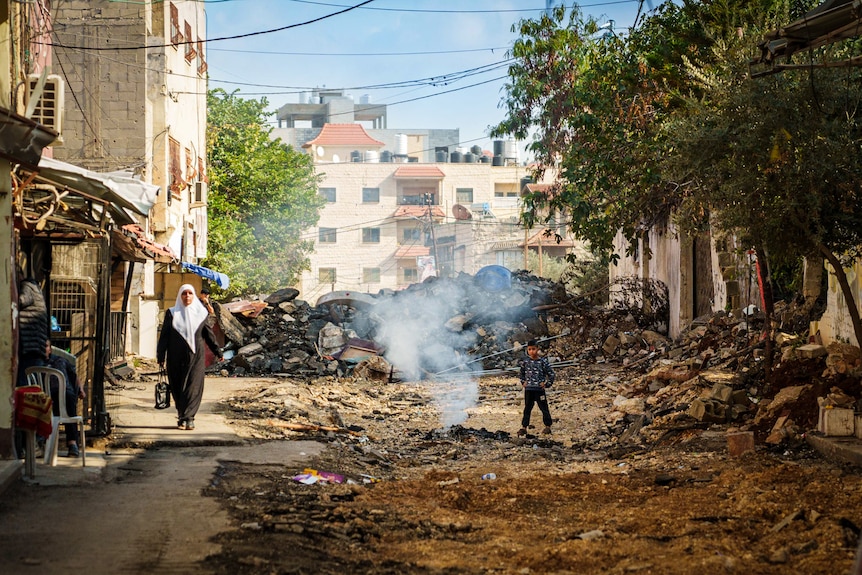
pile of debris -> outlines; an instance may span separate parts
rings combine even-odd
[[[260,301],[232,302],[218,306],[217,314],[226,339],[226,349],[235,351],[230,360],[214,368],[228,375],[286,374],[298,376],[347,375],[370,364],[390,378],[408,377],[418,379],[443,371],[502,369],[513,365],[512,357],[501,357],[531,339],[540,339],[549,337],[549,313],[584,305],[568,294],[561,284],[521,272],[515,272],[507,289],[488,289],[467,273],[444,279],[434,278],[401,291],[386,291],[374,295],[337,291],[324,297],[314,306],[297,298],[298,291],[291,288],[281,289]],[[472,358],[483,358],[480,364]]]
[[[393,382],[444,379],[451,375],[514,375],[517,353],[528,340],[538,338],[563,378],[567,367],[586,377],[585,367],[603,369],[596,383],[617,393],[607,417],[608,432],[620,442],[651,443],[672,430],[705,429],[718,423],[750,431],[775,444],[798,438],[817,424],[818,401],[834,388],[854,398],[861,397],[862,355],[857,347],[837,344],[826,347],[810,341],[807,333],[774,332],[773,372],[767,384],[765,373],[767,347],[764,332],[766,318],[757,312],[736,316],[721,311],[695,320],[682,335],[672,341],[666,334],[667,318],[655,313],[648,317],[634,309],[594,307],[581,298],[568,294],[562,285],[521,271],[513,273],[506,287],[491,286],[466,273],[447,279],[434,278],[398,292],[384,291],[375,295],[346,292],[327,294],[313,306],[299,299],[297,289],[281,289],[262,300],[231,302],[218,307],[219,320],[233,357],[212,369],[226,375],[287,375],[302,378],[329,376]],[[791,307],[779,302],[777,317],[795,317]]]

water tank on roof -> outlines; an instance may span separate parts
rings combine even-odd
[[[309,93],[307,92],[301,92],[299,95],[299,103],[302,104],[307,104],[309,99]]]
[[[504,156],[495,154],[493,157],[492,162],[492,166],[503,166],[504,164],[503,157]]]
[[[385,150],[381,152],[380,157],[380,161],[383,163],[391,163],[393,154],[389,150]]]
[[[503,156],[505,151],[505,142],[502,140],[493,140],[493,156]]]
[[[396,134],[395,139],[395,155],[401,155],[406,156],[408,152],[408,140],[407,135],[403,134]]]
[[[409,157],[408,158],[408,163],[418,163],[419,161],[419,157],[415,156],[411,156]]]
[[[522,177],[520,180],[520,185],[521,191],[528,184],[529,184],[533,183],[533,179],[530,177]]]
[[[505,141],[504,153],[503,154],[504,160],[513,160],[517,162],[519,154],[518,153],[517,143],[515,139],[509,139]]]
[[[350,153],[351,162],[361,162],[362,160],[362,153],[357,150],[355,150]]]
[[[465,154],[464,153],[463,160],[465,163],[475,163],[477,158],[475,154],[471,152],[469,152]]]
[[[370,95],[369,94],[365,94],[360,97],[360,104],[371,104],[372,100]]]
[[[483,152],[482,147],[478,145],[475,145],[470,148],[471,152],[477,156],[481,156]]]
[[[480,156],[480,162],[484,164],[486,164],[491,163],[492,159],[491,157],[484,154]]]
[[[437,150],[435,153],[435,161],[438,163],[446,163],[448,160],[448,153],[445,149],[443,150]]]
[[[366,150],[364,156],[365,162],[370,163],[379,163],[379,152],[376,150]]]
[[[453,163],[461,163],[463,159],[463,156],[461,152],[456,150],[456,151],[452,152],[450,158],[450,162]]]

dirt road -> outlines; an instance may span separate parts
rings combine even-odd
[[[550,397],[555,421],[553,436],[514,437],[522,401],[514,379],[486,379],[464,394],[442,394],[436,384],[387,384],[329,378],[312,381],[281,379],[249,380],[244,390],[235,391],[218,407],[248,443],[240,446],[163,448],[140,452],[121,465],[108,467],[102,481],[58,489],[21,485],[0,500],[0,573],[59,573],[81,568],[90,573],[211,573],[222,574],[353,573],[716,573],[850,573],[862,518],[862,478],[857,470],[822,461],[800,444],[758,450],[739,459],[727,459],[724,427],[679,430],[649,445],[621,445],[612,430],[619,418],[611,417],[614,391],[602,383],[607,374],[582,372],[563,374]],[[444,430],[440,425],[441,412],[451,408],[453,396],[476,399],[463,407],[466,420]],[[306,468],[342,475],[346,483],[303,484],[293,479]]]

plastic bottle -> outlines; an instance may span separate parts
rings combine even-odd
[[[492,480],[496,479],[496,474],[494,473],[489,473],[482,475],[481,479],[484,480]]]

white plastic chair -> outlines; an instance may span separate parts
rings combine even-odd
[[[56,466],[57,462],[60,425],[68,423],[77,423],[80,428],[80,436],[79,445],[82,458],[82,465],[86,467],[86,444],[84,420],[83,415],[69,416],[66,407],[66,377],[62,371],[47,367],[30,367],[25,370],[29,384],[40,386],[45,393],[52,397],[50,383],[52,377],[57,378],[58,384],[57,398],[60,415],[52,415],[52,434],[46,441],[44,463],[48,463],[52,466]]]

